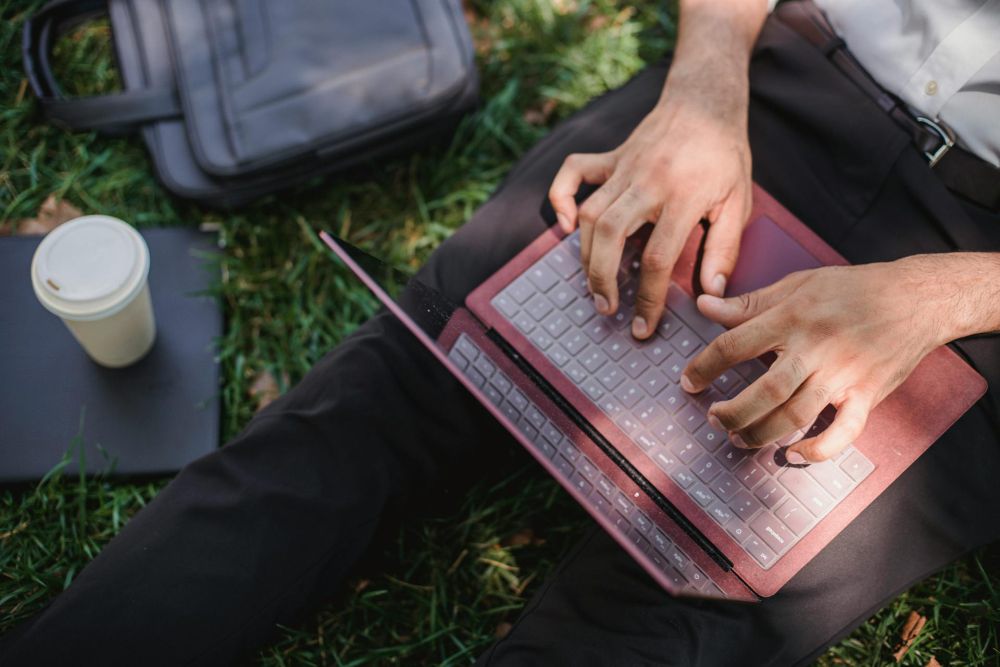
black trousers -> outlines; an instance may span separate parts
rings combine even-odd
[[[244,658],[272,634],[275,624],[339,589],[387,514],[497,449],[515,446],[390,316],[376,316],[318,363],[303,381],[258,416],[233,443],[185,468],[40,615],[8,637],[4,665],[99,664],[227,664]],[[481,665],[566,664],[788,665],[807,661],[918,579],[1000,534],[1000,423],[997,416],[1000,345],[994,336],[963,343],[962,349],[991,382],[991,391],[926,454],[778,594],[756,606],[670,598],[600,530],[591,531],[528,606],[511,632],[481,658]],[[756,179],[851,261],[867,262],[956,248],[1000,250],[1000,218],[959,201],[942,186],[902,132],[808,45],[772,20],[764,28],[752,66],[751,136]],[[656,101],[666,72],[666,64],[649,68],[621,89],[604,96],[558,127],[522,159],[489,203],[435,253],[423,274],[457,302],[546,227],[538,211],[553,176],[567,153],[609,150],[620,143]]]

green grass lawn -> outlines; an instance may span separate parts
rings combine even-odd
[[[662,3],[573,0],[512,0],[471,2],[469,11],[483,80],[484,107],[465,121],[450,144],[316,182],[233,213],[222,213],[173,200],[156,184],[139,141],[65,132],[45,125],[24,82],[19,54],[21,21],[37,3],[0,0],[0,212],[0,234],[12,232],[18,220],[31,217],[53,192],[86,212],[116,215],[140,227],[218,225],[224,249],[219,297],[226,311],[227,331],[218,344],[224,379],[222,398],[224,440],[238,433],[255,411],[254,380],[266,372],[285,390],[327,350],[374,310],[371,300],[313,242],[313,232],[326,227],[398,265],[416,266],[483,203],[516,158],[565,116],[605,90],[618,86],[672,43],[676,14]],[[261,665],[469,664],[508,625],[589,520],[524,457],[515,473],[481,482],[447,511],[411,523],[379,549],[369,568],[347,584],[342,595],[301,625],[283,629],[277,642],[260,652]],[[74,577],[129,518],[155,495],[164,483],[54,475],[36,486],[0,490],[0,634],[18,623],[71,583]],[[983,554],[964,560],[909,591],[828,652],[821,665],[875,665],[888,664],[910,611],[927,616],[927,623],[901,664],[925,666],[933,655],[943,665],[999,665],[1000,579]],[[59,44],[56,61],[68,89],[76,94],[111,89],[116,83],[105,23],[80,28]]]

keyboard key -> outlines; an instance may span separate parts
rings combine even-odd
[[[733,398],[741,393],[748,386],[746,382],[742,380],[736,380],[730,387],[727,392],[724,393],[727,399]]]
[[[720,524],[720,526],[726,526],[728,522],[734,518],[734,514],[726,505],[719,501],[717,501],[708,507],[708,514]]]
[[[546,355],[556,366],[561,367],[565,365],[571,358],[568,352],[560,344],[556,343],[546,350]]]
[[[526,304],[525,309],[534,320],[539,322],[545,318],[549,313],[553,311],[553,307],[550,301],[541,294],[535,296]]]
[[[579,470],[589,481],[593,482],[600,476],[600,472],[594,463],[585,457],[581,457],[576,463],[576,465]]]
[[[565,315],[554,310],[544,321],[543,325],[548,334],[554,338],[558,338],[571,327],[571,323]]]
[[[655,448],[663,445],[657,439],[650,434],[645,432],[643,432],[633,436],[634,441],[647,452],[651,451]]]
[[[469,365],[469,362],[467,358],[461,354],[456,345],[449,353],[448,357],[463,373]]]
[[[670,410],[671,413],[676,414],[688,403],[688,395],[678,385],[669,385],[661,395],[657,397],[658,402]]]
[[[563,438],[560,442],[558,446],[560,453],[571,462],[575,463],[581,455],[578,448],[567,438]]]
[[[619,331],[631,323],[633,314],[633,306],[623,303],[620,306],[618,311],[612,316],[609,319],[613,327]]]
[[[730,442],[726,441],[720,450],[716,453],[716,457],[723,465],[726,469],[732,471],[735,467],[748,457],[748,453],[744,450],[734,447]]]
[[[546,292],[559,282],[559,277],[546,263],[538,262],[532,268],[528,270],[526,274],[530,281],[542,292]]]
[[[579,384],[585,381],[588,376],[585,369],[580,364],[575,361],[571,361],[563,370],[566,375],[576,383]]]
[[[623,409],[620,403],[612,395],[605,395],[599,403],[599,407],[609,416],[613,418],[620,413]]]
[[[655,464],[665,472],[669,474],[671,470],[678,465],[678,459],[667,449],[660,447],[653,450],[651,457]]]
[[[697,407],[693,405],[688,405],[677,414],[676,421],[689,433],[695,433],[705,422],[705,417],[703,412]]]
[[[709,506],[713,502],[717,500],[713,493],[703,484],[697,484],[687,491],[690,496],[704,508]]]
[[[653,368],[648,368],[642,375],[638,381],[645,391],[651,396],[656,397],[666,386],[672,386],[666,376],[658,370]]]
[[[569,354],[574,357],[580,354],[582,350],[586,348],[589,344],[588,339],[580,332],[571,330],[561,337],[560,342]]]
[[[519,306],[512,297],[504,293],[501,293],[494,298],[491,303],[499,311],[509,318],[513,317],[519,310]]]
[[[659,334],[665,339],[669,339],[674,333],[678,329],[683,326],[683,322],[673,313],[668,309],[664,311],[657,329]]]
[[[817,517],[825,515],[832,507],[834,503],[833,498],[813,479],[803,469],[787,468],[779,478],[780,483],[807,508]]]
[[[612,391],[618,387],[625,380],[625,375],[617,366],[609,365],[604,368],[602,373],[598,373],[598,379],[607,390]]]
[[[520,418],[520,412],[509,400],[504,402],[500,407],[501,411],[512,423],[516,424]]]
[[[508,394],[508,398],[515,407],[519,413],[523,413],[527,408],[529,404],[528,400],[519,390],[515,389]]]
[[[642,347],[642,352],[653,366],[657,366],[661,364],[673,354],[666,340],[656,335],[652,340],[653,341],[646,344]]]
[[[574,258],[565,247],[558,246],[546,255],[545,261],[556,273],[560,277],[566,281],[581,269],[579,258]]]
[[[814,521],[813,516],[797,502],[790,498],[780,506],[775,513],[778,518],[795,533],[801,536],[807,531]]]
[[[672,541],[668,538],[658,529],[654,529],[651,534],[651,540],[654,548],[663,554],[667,554],[670,549],[674,546]]]
[[[583,495],[588,495],[594,487],[584,476],[579,473],[575,473],[570,481]]]
[[[630,378],[635,379],[639,377],[649,366],[649,360],[638,350],[631,350],[619,364]]]
[[[746,551],[762,566],[766,568],[770,566],[776,558],[776,554],[756,536],[752,534],[743,545]]]
[[[624,337],[618,334],[614,334],[607,339],[601,344],[601,348],[610,359],[618,361],[629,351],[629,345]]]
[[[778,450],[777,446],[773,445],[768,445],[757,452],[754,457],[757,462],[762,465],[768,474],[775,475],[779,473],[783,466],[776,461],[775,456]]]
[[[713,428],[708,423],[704,423],[695,433],[695,440],[707,451],[712,452],[717,451],[725,440],[725,434]]]
[[[631,436],[640,430],[641,424],[630,412],[622,411],[615,420],[615,422],[627,435]]]
[[[731,387],[739,380],[739,376],[733,370],[728,370],[719,375],[713,382],[713,386],[723,394],[728,396],[729,388]]]
[[[517,424],[518,429],[523,433],[528,440],[534,442],[539,435],[538,431],[530,421],[525,417],[523,415]]]
[[[536,328],[529,336],[529,338],[534,345],[543,351],[547,350],[555,341],[547,334],[543,328]]]
[[[669,445],[682,435],[683,432],[670,417],[665,417],[656,423],[652,429],[653,435],[665,445]]]
[[[671,447],[671,451],[685,464],[691,464],[694,460],[701,453],[701,449],[696,445],[690,439],[685,437],[676,441]]]
[[[746,382],[751,384],[766,372],[767,368],[765,365],[757,360],[748,360],[735,365],[734,369],[743,377]]]
[[[761,510],[762,506],[760,502],[754,498],[746,490],[741,490],[730,500],[729,505],[740,518],[742,521],[750,521],[755,514]]]
[[[527,279],[522,276],[509,285],[505,291],[505,293],[515,300],[519,304],[524,304],[536,291],[534,287],[529,283]]]
[[[457,339],[454,347],[457,348],[460,353],[470,361],[474,361],[479,355],[479,349],[471,340],[467,335],[463,334]]]
[[[589,378],[581,385],[581,389],[590,397],[592,401],[597,402],[604,396],[605,392],[603,388],[598,381],[593,378]]]
[[[760,500],[767,508],[772,509],[785,498],[787,494],[783,487],[775,479],[769,479],[764,483],[759,485],[754,491],[754,496]]]
[[[737,542],[742,543],[750,535],[749,528],[739,518],[734,516],[726,525],[725,527],[727,531]]]
[[[568,287],[560,285],[558,286],[547,295],[557,309],[564,310],[576,299],[576,295],[572,289]]]
[[[716,478],[720,472],[721,466],[711,455],[706,453],[699,458],[692,467],[692,470],[699,479],[707,484]]]
[[[632,523],[639,531],[645,535],[649,535],[653,527],[652,521],[645,514],[640,511],[636,511],[632,517]]]
[[[859,482],[863,480],[874,469],[874,465],[862,454],[858,451],[854,451],[840,464],[840,468],[850,476],[854,481]]]
[[[695,476],[687,470],[682,468],[674,471],[670,476],[678,485],[685,489],[691,486],[696,480]]]
[[[686,364],[686,361],[677,355],[674,355],[668,358],[661,368],[673,383],[679,383],[682,374]]]
[[[497,406],[501,405],[504,397],[492,384],[488,384],[482,389],[492,403]]]
[[[665,577],[675,586],[679,588],[684,586],[688,583],[681,573],[671,567],[667,567],[664,571]]]
[[[596,488],[603,496],[609,500],[611,500],[617,492],[617,488],[607,477],[601,476],[596,483]]]
[[[665,552],[667,559],[673,566],[680,570],[684,570],[688,567],[690,560],[675,544],[671,544]]]
[[[610,516],[613,511],[613,508],[610,502],[600,494],[595,492],[591,496],[590,500],[594,506],[598,511],[606,516]]]
[[[666,416],[666,412],[664,408],[652,400],[647,398],[635,406],[634,413],[639,419],[642,424],[648,427]]]
[[[831,495],[838,500],[846,496],[849,491],[853,488],[854,484],[853,480],[834,463],[829,461],[821,463],[809,465],[805,470],[811,476]]]
[[[789,529],[782,523],[769,513],[765,512],[759,514],[749,524],[752,530],[776,553],[780,553],[795,541],[795,537]]]
[[[589,299],[582,298],[575,301],[572,305],[566,312],[567,315],[573,323],[579,327],[584,325],[592,319],[598,313]]]
[[[766,475],[763,468],[751,458],[746,458],[743,462],[738,465],[734,471],[737,478],[749,489],[753,489]]]
[[[668,290],[667,301],[668,308],[681,318],[693,331],[705,341],[711,341],[726,330],[700,313],[697,308],[696,301],[675,284],[671,284]]]
[[[535,322],[527,313],[522,311],[513,319],[514,325],[525,334],[528,334],[535,329]]]
[[[555,458],[556,468],[567,478],[571,478],[575,470],[573,464],[561,455],[560,455]]]
[[[502,394],[506,395],[511,389],[513,385],[507,376],[500,372],[496,372],[490,380],[490,383],[498,389]]]
[[[626,517],[630,517],[634,509],[634,505],[632,503],[623,493],[619,491],[612,500],[613,504],[617,510],[619,512]]]
[[[587,284],[587,277],[585,273],[581,271],[581,272],[575,275],[569,282],[570,286],[580,297],[589,298],[589,290]]]
[[[629,381],[618,387],[614,394],[616,398],[620,401],[625,408],[631,408],[636,405],[643,396],[642,390],[637,385]]]
[[[612,521],[616,527],[624,533],[626,533],[632,527],[627,518],[623,516],[620,512],[614,511],[611,516]],[[612,507],[614,507],[614,503],[612,501]]]
[[[466,372],[466,376],[471,380],[474,385],[481,388],[485,385],[486,379],[477,370],[473,368],[469,368]]]
[[[701,346],[700,340],[688,329],[682,328],[673,335],[670,339],[670,343],[675,350],[685,359],[692,356]]]
[[[591,346],[585,353],[577,357],[590,374],[595,374],[608,360],[605,354],[597,346]]]
[[[715,479],[711,485],[713,492],[717,494],[723,501],[727,502],[737,493],[742,490],[742,487],[736,479],[729,473],[724,473]]]
[[[543,439],[535,443],[543,453],[546,458],[551,459],[556,453],[556,448],[550,443]]]
[[[596,318],[588,323],[584,328],[584,333],[594,342],[599,344],[607,338],[612,332],[611,326],[602,318]]]
[[[496,369],[494,365],[485,354],[479,356],[473,364],[485,378],[489,378],[492,376]]]
[[[631,542],[643,553],[648,553],[652,548],[650,543],[637,528],[637,526],[633,525],[633,529],[629,530],[627,535]]]

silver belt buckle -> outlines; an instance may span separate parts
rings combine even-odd
[[[942,142],[940,146],[933,152],[924,152],[925,157],[929,160],[929,166],[933,168],[954,144],[954,136],[950,129],[946,126],[928,118],[923,116],[917,116],[916,121],[923,124],[928,127],[941,138]]]

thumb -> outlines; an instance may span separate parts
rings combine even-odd
[[[701,286],[705,293],[723,298],[726,285],[738,259],[745,218],[742,208],[736,205],[730,200],[725,206],[718,219],[709,225],[701,269]]]
[[[732,328],[745,322],[768,310],[785,298],[797,288],[808,275],[808,270],[790,274],[773,284],[754,291],[728,298],[721,298],[708,294],[698,296],[697,305],[702,314],[714,321],[728,328]]]

